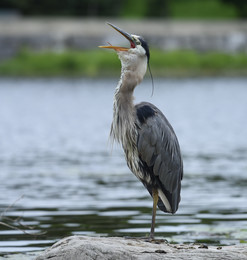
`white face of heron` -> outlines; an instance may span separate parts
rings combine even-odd
[[[142,47],[141,43],[138,38],[138,36],[132,35],[136,42],[136,46],[137,47],[128,49],[128,51],[119,51],[117,52],[122,64],[122,70],[127,71],[132,71],[134,76],[135,75],[138,82],[140,82],[143,78],[146,72],[147,66],[147,59],[146,50]]]

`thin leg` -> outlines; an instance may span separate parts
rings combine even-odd
[[[157,189],[153,189],[152,193],[153,201],[152,217],[151,229],[150,234],[150,238],[153,239],[154,239],[155,224],[156,212],[158,200],[159,199],[158,195],[158,191]]]
[[[159,199],[158,195],[158,191],[157,189],[153,189],[152,192],[153,201],[152,218],[151,228],[150,235],[149,237],[140,237],[136,238],[130,237],[124,237],[127,238],[132,239],[143,240],[147,242],[154,242],[158,244],[163,243],[168,243],[167,240],[159,239],[154,239],[155,224],[156,212],[158,200]]]

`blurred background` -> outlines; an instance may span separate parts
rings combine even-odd
[[[79,0],[67,1],[1,0],[0,7],[0,257],[34,259],[35,255],[63,237],[71,235],[110,236],[142,236],[149,233],[152,207],[152,200],[147,192],[127,167],[121,147],[109,145],[108,138],[112,115],[112,103],[114,91],[120,72],[120,63],[115,52],[97,48],[107,43],[128,46],[126,40],[105,24],[107,20],[130,33],[144,36],[149,43],[151,55],[150,62],[155,89],[152,97],[152,84],[149,73],[135,92],[136,102],[148,101],[156,105],[164,112],[176,131],[183,154],[185,172],[182,189],[182,199],[178,212],[173,216],[158,211],[156,236],[174,243],[206,243],[210,245],[223,245],[247,243],[247,122],[247,1],[238,0],[209,0],[205,1],[189,0],[147,0],[123,1]]]
[[[239,0],[209,0],[205,1],[187,0],[178,0],[174,1],[164,0],[126,1],[77,0],[60,2],[55,0],[51,1],[16,0],[3,0],[0,4],[0,62],[0,76],[52,76],[56,75],[81,76],[103,76],[118,75],[119,71],[115,57],[101,51],[96,52],[97,46],[110,41],[114,43],[121,44],[124,40],[106,26],[105,22],[110,21],[130,32],[137,33],[145,37],[152,49],[152,56],[151,63],[155,76],[186,76],[222,74],[241,75],[246,75],[247,31],[246,33],[247,2]]]

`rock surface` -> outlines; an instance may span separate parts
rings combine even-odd
[[[247,259],[247,245],[239,245],[218,247],[214,246],[209,246],[198,244],[182,245],[174,244],[170,244],[163,241],[156,240],[158,241],[147,242],[143,240],[135,239],[128,239],[116,237],[97,237],[75,236],[70,236],[59,241],[36,258],[36,260],[44,260],[48,259],[55,260],[88,260],[99,259],[104,260],[108,259],[129,260],[146,260],[153,259],[151,260],[166,259],[166,260],[173,259],[190,259],[194,260],[211,259],[235,259],[242,260]]]

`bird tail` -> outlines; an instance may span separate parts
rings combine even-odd
[[[180,191],[175,192],[172,194],[161,187],[157,187],[158,191],[159,199],[157,204],[159,208],[161,211],[174,214],[177,211],[180,200]],[[152,196],[152,186],[147,186],[144,184],[151,196]]]

